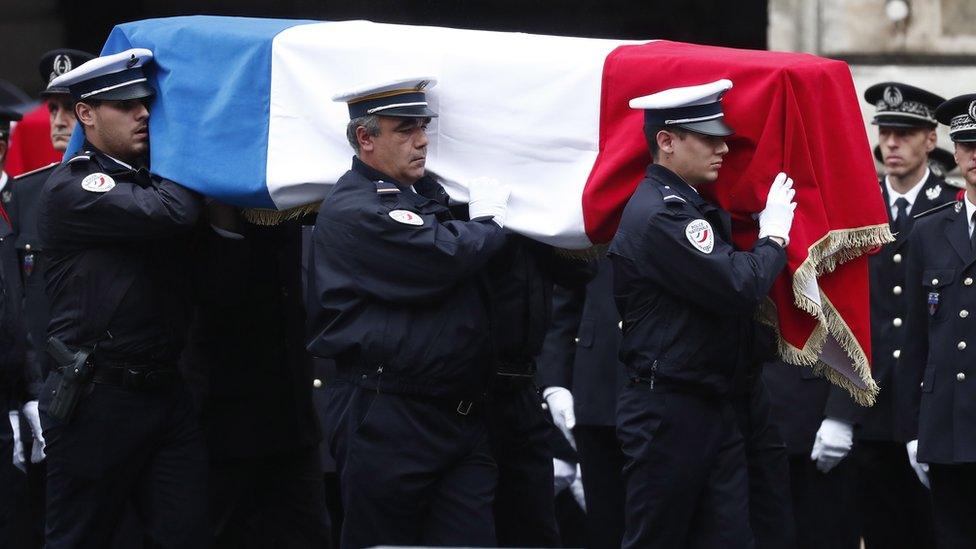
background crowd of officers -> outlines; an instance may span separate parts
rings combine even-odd
[[[10,420],[0,422],[0,547],[368,547],[372,545],[848,548],[976,547],[976,383],[969,312],[976,312],[976,94],[949,100],[903,83],[885,82],[868,89],[885,173],[879,184],[896,240],[869,258],[873,374],[881,389],[876,406],[866,409],[810,370],[776,361],[774,335],[753,320],[756,307],[784,265],[793,208],[792,181],[782,174],[773,180],[754,249],[733,249],[728,214],[700,197],[694,187],[715,182],[731,130],[722,122],[721,97],[732,84],[722,81],[636,99],[653,161],[628,206],[607,257],[584,261],[504,229],[509,188],[488,178],[471,180],[469,204],[454,204],[425,166],[429,78],[372,84],[334,97],[349,104],[352,167],[334,186],[316,216],[265,226],[250,224],[234,209],[151,173],[148,164],[150,109],[155,92],[140,76],[153,57],[144,49],[104,58],[65,48],[42,57],[43,107],[27,116],[49,120],[51,146],[61,156],[78,122],[85,142],[65,161],[8,178],[2,163],[29,145],[19,113],[0,104],[0,401]],[[955,158],[937,148],[937,123],[950,126]],[[965,197],[941,177],[955,163],[966,182]],[[52,336],[69,353],[63,362],[47,349]],[[78,401],[62,414],[72,390]]]

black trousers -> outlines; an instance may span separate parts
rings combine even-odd
[[[344,515],[341,538],[342,549],[357,549],[374,545],[491,546],[495,544],[492,504],[498,472],[490,450],[484,406],[475,406],[467,416],[458,413],[456,403],[377,392],[346,384],[328,387],[324,429],[337,464]]]
[[[54,420],[46,414],[47,398],[59,377],[51,374],[43,391],[40,404],[42,425],[47,443],[47,502],[46,549],[108,547],[127,503],[131,502],[140,516],[146,537],[157,547],[176,548],[209,547],[211,537],[207,509],[207,460],[204,442],[187,389],[181,384],[165,390],[151,392],[131,390],[113,386],[94,384],[79,404],[69,424]]]
[[[816,464],[807,454],[790,456],[790,483],[799,549],[859,549],[860,537],[854,474],[857,468],[853,456],[848,456],[826,474],[816,469]]]
[[[7,410],[3,408],[0,420],[0,547],[16,549],[27,547],[30,539],[28,497],[28,477],[24,472],[14,466],[12,460],[14,443],[12,431],[7,416]],[[21,428],[21,441],[25,435],[25,431]],[[31,437],[29,427],[25,436]],[[29,460],[30,454],[25,451],[25,457]]]
[[[490,438],[493,456],[498,466],[498,480],[493,508],[498,546],[506,547],[560,547],[560,538],[555,515],[553,452],[548,443],[547,438],[552,427],[544,415],[540,398],[530,380],[526,382],[501,381],[492,390],[488,413]]]
[[[861,532],[867,549],[921,549],[935,547],[931,497],[928,490],[921,484],[910,465],[904,443],[887,441],[856,440],[852,456],[856,464],[856,477],[859,494],[858,503],[861,519]]]
[[[231,549],[246,548],[327,549],[332,546],[325,500],[325,491],[318,445],[307,448],[282,452],[263,457],[211,462],[210,469],[210,494],[212,522],[215,528],[215,547]]]
[[[697,547],[721,547],[729,549],[754,546],[753,535],[749,525],[749,492],[745,442],[737,424],[735,411],[729,401],[686,394],[654,392],[647,385],[640,384],[623,388],[619,398],[617,414],[617,431],[627,462],[623,472],[626,485],[626,520],[623,547],[639,549]]]
[[[586,501],[586,514],[587,532],[590,549],[616,549],[620,547],[624,529],[624,505],[625,495],[623,477],[623,468],[626,460],[616,436],[614,426],[605,426],[577,425],[574,431],[583,479],[583,484]]]
[[[976,548],[976,462],[956,465],[930,464],[929,472],[934,518],[935,530],[939,548],[952,549]]]

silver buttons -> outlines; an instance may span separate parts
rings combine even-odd
[[[623,322],[621,321],[619,322],[618,323],[618,328],[622,330],[623,328]]]
[[[902,287],[900,286],[894,286],[893,290],[892,290],[894,295],[901,295],[902,293]]]
[[[968,277],[964,279],[964,285],[969,286],[973,284],[974,279],[972,277]]]
[[[321,379],[315,378],[313,381],[313,387],[316,388],[321,388],[322,384],[322,383]]]
[[[580,338],[579,337],[575,337],[574,339],[574,343],[578,344],[580,342]]]
[[[903,322],[901,318],[894,318],[892,322],[894,327],[901,327]]]
[[[902,259],[902,255],[900,254],[894,254],[892,258],[895,264],[896,263],[901,263]]]
[[[967,346],[967,343],[964,341],[960,341],[957,345],[957,349],[961,350],[965,350]]]
[[[900,351],[901,350],[897,349],[892,353],[893,358],[898,359],[900,356]]]
[[[964,309],[959,312],[959,317],[962,318],[967,318],[969,314],[967,310]]]
[[[25,247],[25,251],[31,251],[32,248],[30,244],[26,244]]]
[[[935,278],[934,277],[931,281],[931,283],[934,287],[935,286],[939,284],[939,279]]]
[[[966,377],[965,373],[961,372],[959,372],[958,374],[957,372],[956,379],[960,382],[965,381]]]

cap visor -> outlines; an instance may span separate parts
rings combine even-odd
[[[146,82],[139,82],[93,95],[86,99],[109,100],[113,100],[118,101],[147,98],[155,95],[155,90]]]
[[[709,136],[724,137],[734,135],[734,130],[725,123],[722,118],[698,122],[678,124],[676,126],[701,134]]]
[[[875,116],[871,123],[873,125],[885,127],[910,128],[932,128],[938,124],[933,121],[927,121],[916,118],[902,117],[895,115],[887,115],[883,116]]]
[[[56,95],[60,95],[65,94],[65,95],[70,94],[70,90],[66,87],[53,87],[40,91],[39,96],[44,97],[48,97]]]
[[[374,114],[378,116],[393,117],[416,118],[434,118],[438,117],[438,114],[427,107],[422,105],[420,106],[396,107],[375,112]]]
[[[962,131],[951,135],[950,137],[953,142],[960,143],[971,143],[976,142],[976,130],[968,130],[966,131]]]

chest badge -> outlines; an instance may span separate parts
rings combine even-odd
[[[925,191],[926,197],[931,201],[937,199],[941,195],[942,191],[941,184],[938,184],[930,188]]]
[[[927,299],[928,309],[930,316],[934,316],[938,308],[940,297],[938,292],[930,292]]]
[[[710,224],[705,219],[699,219],[693,221],[686,226],[685,233],[688,240],[696,249],[707,254],[711,253],[714,247],[714,232]]]
[[[423,218],[414,212],[406,210],[391,210],[388,215],[394,220],[400,223],[413,226],[419,226],[423,225]]]
[[[114,188],[116,184],[113,178],[103,173],[93,173],[84,178],[81,185],[83,189],[91,192],[102,193],[107,192]]]

